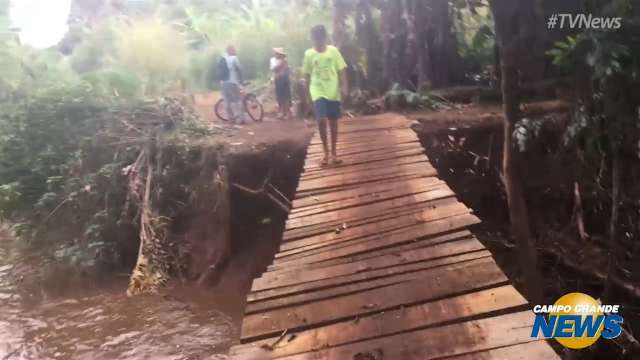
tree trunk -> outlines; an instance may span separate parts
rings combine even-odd
[[[346,8],[345,0],[334,0],[333,28],[333,42],[336,47],[340,48],[343,46],[345,39],[345,32]]]
[[[387,2],[383,1],[380,5],[381,16],[380,23],[382,46],[382,77],[385,88],[386,86],[387,88],[391,79],[391,21],[391,13],[390,9],[391,5]]]
[[[356,22],[356,38],[359,46],[365,49],[366,53],[366,74],[367,82],[366,86],[368,90],[373,90],[376,92],[381,92],[385,90],[382,83],[382,60],[380,56],[380,50],[383,46],[372,18],[371,4],[371,0],[359,0],[356,7],[355,24]]]
[[[530,226],[527,206],[519,166],[519,154],[514,147],[513,138],[513,133],[516,123],[521,119],[520,105],[519,70],[518,66],[520,51],[520,32],[521,20],[529,14],[520,5],[520,1],[506,0],[491,0],[490,5],[494,16],[497,39],[501,52],[502,95],[505,116],[504,129],[504,156],[503,160],[504,182],[508,202],[511,227],[511,232],[516,241],[518,259],[523,268],[526,295],[532,303],[543,303],[543,284],[541,275],[538,268],[537,254]]]
[[[426,85],[430,87],[428,84],[430,80],[428,70],[430,66],[430,62],[428,42],[427,10],[424,1],[416,0],[414,4],[413,12],[415,17],[416,45],[417,71],[417,86],[419,90]]]
[[[430,28],[428,39],[430,52],[430,77],[433,87],[446,87],[452,85],[459,79],[461,75],[459,71],[460,58],[457,51],[457,41],[455,35],[452,30],[453,23],[451,17],[450,6],[448,0],[432,0],[430,3],[430,20],[428,21]]]
[[[608,262],[607,271],[607,277],[603,292],[602,299],[604,304],[611,302],[614,294],[614,280],[617,270],[617,233],[619,214],[621,175],[620,153],[617,144],[612,143],[612,160],[611,164],[612,174],[612,179],[611,212],[609,226]]]
[[[620,205],[622,197],[622,177],[624,169],[621,163],[624,149],[637,146],[637,142],[632,140],[633,136],[629,137],[635,130],[636,109],[634,105],[634,99],[630,97],[632,86],[624,76],[614,76],[604,81],[602,85],[604,112],[606,118],[608,138],[611,151],[611,173],[612,177],[611,194],[611,212],[609,226],[608,260],[607,279],[605,283],[602,299],[608,303],[613,303],[615,278],[618,274],[620,267],[621,252],[618,234]]]
[[[406,32],[403,28],[402,9],[402,2],[395,0],[392,1],[388,0],[383,2],[381,7],[382,13],[381,24],[381,28],[383,44],[383,79],[386,84],[400,83],[404,86],[401,72],[401,64],[403,60],[404,50],[406,43]]]

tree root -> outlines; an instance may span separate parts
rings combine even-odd
[[[607,281],[607,274],[596,269],[586,269],[577,263],[563,255],[548,249],[539,249],[540,251],[549,256],[554,258],[565,266],[570,268],[575,271],[593,278],[603,281]],[[626,328],[621,328],[622,330],[621,335],[617,338],[612,340],[616,345],[620,346],[625,354],[640,354],[640,343]],[[614,276],[612,280],[615,285],[626,291],[633,297],[640,300],[640,288],[624,280]]]
[[[286,213],[290,211],[292,205],[288,198],[283,194],[269,182],[271,178],[271,170],[268,175],[263,182],[260,188],[254,190],[244,186],[236,183],[232,183],[231,186],[249,194],[260,196],[264,196],[272,201],[272,202]],[[272,193],[268,192],[271,191]]]
[[[153,166],[148,156],[144,156],[143,160],[146,164],[147,168],[143,194],[141,198],[138,185],[140,182],[140,172],[133,174],[130,190],[132,197],[137,198],[140,204],[139,208],[140,230],[139,235],[140,241],[138,257],[135,267],[130,277],[130,282],[127,291],[128,296],[138,295],[142,293],[157,292],[158,287],[162,286],[166,281],[168,277],[166,268],[168,264],[163,264],[164,256],[165,252],[162,248],[163,241],[166,237],[165,227],[163,223],[160,219],[153,216],[151,201]]]
[[[576,180],[574,183],[574,205],[571,223],[575,222],[577,227],[578,232],[580,237],[583,241],[587,241],[589,239],[589,235],[585,229],[584,219],[583,208],[580,189],[579,185]]]
[[[576,262],[567,258],[567,257],[551,250],[542,248],[539,251],[559,261],[563,265],[573,270],[590,277],[604,282],[607,278],[607,274],[596,269],[587,269],[581,266]],[[640,299],[640,287],[616,276],[613,279],[613,283],[620,288],[626,291],[630,295],[636,299]]]

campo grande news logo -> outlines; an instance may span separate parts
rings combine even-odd
[[[612,339],[621,335],[623,319],[618,313],[620,305],[603,305],[589,295],[581,293],[569,293],[559,298],[554,305],[535,305],[532,311],[536,314],[531,336],[538,338],[541,332],[544,338],[553,338],[565,347],[573,349],[581,349],[593,345],[601,336],[606,339]]]

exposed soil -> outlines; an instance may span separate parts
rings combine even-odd
[[[603,273],[595,273],[593,269],[606,269],[605,244],[594,239],[586,243],[580,239],[572,221],[573,197],[573,183],[576,179],[575,158],[561,150],[562,137],[567,119],[566,106],[559,101],[524,105],[525,116],[545,119],[534,145],[526,153],[525,185],[532,223],[541,259],[541,266],[545,280],[545,294],[548,303],[554,303],[557,298],[569,292],[583,292],[598,296],[602,293]],[[427,113],[415,113],[410,116],[419,121],[418,133],[432,163],[461,200],[470,207],[484,221],[473,230],[479,239],[494,255],[496,260],[517,288],[522,289],[522,280],[514,244],[510,238],[507,202],[500,176],[503,133],[501,124],[502,118],[498,105],[470,105],[451,111]],[[595,235],[605,230],[608,217],[607,208],[597,207],[591,201],[585,219],[589,233]],[[624,358],[618,347],[610,342],[602,341],[597,349],[584,350],[573,355],[581,359],[604,358]],[[637,304],[638,299],[621,293],[618,301],[624,308],[625,323],[631,324],[637,334],[640,329]],[[565,354],[565,349],[557,345],[556,350]]]
[[[217,337],[214,354],[224,354],[238,337],[248,291],[254,278],[268,266],[278,248],[287,214],[265,196],[252,194],[232,186],[230,192],[230,254],[208,288],[199,289],[187,284],[174,283],[163,292],[162,298],[153,298],[139,303],[135,316],[147,306],[151,309],[158,307],[172,317],[141,318],[140,323],[146,326],[141,332],[148,337],[171,332],[164,326],[155,325],[166,323],[182,332],[180,336],[198,341],[200,333],[190,333],[188,315],[205,325],[212,309],[220,313],[220,320],[204,335]],[[408,114],[422,124],[417,130],[430,158],[442,177],[456,193],[483,221],[474,231],[515,285],[521,289],[522,283],[513,244],[508,235],[508,212],[500,177],[502,135],[502,115],[499,105],[462,105],[450,111]],[[552,303],[561,295],[571,291],[601,294],[602,280],[587,269],[605,269],[603,246],[596,240],[586,244],[578,238],[574,227],[569,226],[573,201],[572,186],[575,175],[570,156],[557,152],[560,142],[559,129],[565,129],[567,107],[565,103],[555,101],[524,105],[523,112],[530,117],[543,117],[548,120],[538,136],[541,140],[527,154],[527,193],[540,251],[548,301]],[[224,161],[228,167],[229,183],[252,189],[259,189],[266,180],[287,198],[292,199],[295,194],[313,124],[301,120],[283,121],[275,119],[275,110],[267,104],[267,113],[263,122],[243,125],[233,125],[216,119],[213,110],[217,94],[196,98],[197,108],[219,135],[218,140],[225,147]],[[122,297],[126,284],[119,281],[114,285],[100,287],[93,283],[89,296],[74,305],[81,314],[96,308],[95,299],[110,299],[114,309],[100,307],[100,316],[92,320],[90,328],[110,334],[139,334],[137,324],[126,330],[115,327],[131,304]],[[78,292],[40,285],[36,287],[20,285],[21,279],[12,279],[23,290],[10,289],[27,297],[37,296],[38,300],[30,300],[29,310],[21,309],[22,304],[13,303],[12,315],[24,313],[28,321],[61,321],[61,314],[43,314],[44,307],[77,296]],[[39,350],[27,353],[36,356],[62,351],[66,354],[78,354],[78,347],[67,348],[58,337],[50,337],[38,329],[26,326],[26,335],[16,337],[16,343],[33,340],[40,341]],[[619,350],[609,342],[602,342],[598,352],[582,351],[577,358],[623,358]],[[132,358],[150,354],[126,352],[129,347],[136,349],[137,343],[124,338],[119,340],[124,353],[93,351],[87,356],[97,358],[109,353],[114,358]],[[607,208],[585,214],[592,235],[605,228]],[[620,303],[625,306],[625,322],[633,324],[636,333],[640,333],[637,313],[633,307],[633,297],[621,297]],[[94,334],[84,342],[84,330],[74,331],[77,324],[69,322],[64,335],[82,345],[96,340]],[[213,353],[203,344],[196,344],[194,355]],[[153,340],[171,344],[175,339],[163,336]],[[169,348],[158,346],[159,351],[175,352]],[[5,267],[10,270],[14,265],[9,263]]]
[[[302,120],[292,120],[284,121],[276,118],[275,107],[268,101],[265,105],[265,117],[263,122],[237,125],[222,121],[215,116],[213,106],[220,96],[217,92],[196,98],[196,106],[203,117],[215,129],[220,130],[222,137],[221,141],[229,151],[224,155],[224,161],[228,169],[230,213],[230,255],[224,266],[213,281],[213,286],[209,291],[216,294],[219,302],[215,307],[224,309],[225,314],[231,317],[234,324],[238,330],[242,321],[246,298],[253,279],[261,274],[271,262],[278,248],[285,224],[287,213],[266,196],[247,192],[233,185],[252,190],[258,190],[266,182],[290,200],[294,198],[299,176],[302,172],[307,145],[313,130],[313,123]]]
[[[23,253],[15,248],[14,241],[0,236],[0,319],[0,335],[7,343],[0,342],[0,358],[15,356],[29,358],[141,359],[146,358],[225,358],[229,348],[238,338],[247,295],[253,278],[261,273],[271,261],[279,245],[287,214],[265,196],[251,194],[230,186],[230,223],[229,255],[203,287],[194,286],[193,281],[173,281],[158,295],[127,298],[125,294],[129,269],[96,277],[84,276],[71,280],[69,267],[55,271],[44,265],[51,262],[44,252]],[[214,144],[206,144],[206,149],[220,153],[213,158],[226,164],[229,184],[237,184],[250,189],[258,189],[269,175],[270,184],[290,200],[294,196],[312,129],[305,121],[280,121],[267,114],[264,122],[237,126],[211,119],[211,126],[218,131]],[[195,222],[185,221],[187,227]],[[215,241],[207,246],[216,246]],[[211,207],[216,205],[212,198]]]
[[[215,114],[214,106],[221,96],[219,92],[210,92],[212,93],[195,96],[195,108],[210,127],[222,135],[221,140],[226,145],[235,153],[261,151],[273,144],[284,143],[293,143],[305,146],[315,124],[311,121],[298,119],[282,120],[277,118],[277,108],[271,101],[264,102],[265,115],[263,121],[258,123],[250,120],[245,124],[239,125],[220,120]]]
[[[472,104],[454,104],[452,109],[441,111],[423,112],[425,111],[407,113],[408,117],[418,120],[421,124],[423,132],[430,132],[457,128],[484,127],[491,127],[500,126],[504,120],[502,107],[498,104],[488,103]],[[555,101],[544,101],[525,104],[521,107],[524,117],[537,117],[555,113],[566,113],[569,109],[569,104],[563,101],[557,100]]]

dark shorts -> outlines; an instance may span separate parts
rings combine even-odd
[[[291,107],[291,86],[289,76],[286,75],[275,79],[275,89],[277,101],[280,107]]]
[[[322,98],[314,101],[314,111],[316,119],[319,120],[323,119],[336,120],[341,117],[341,105],[340,101],[333,101]]]

